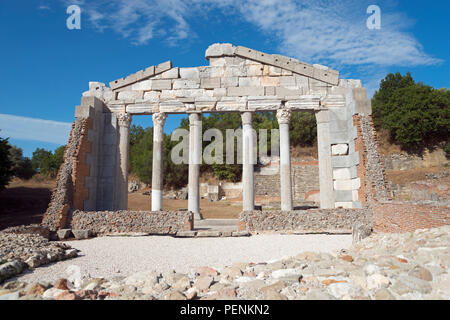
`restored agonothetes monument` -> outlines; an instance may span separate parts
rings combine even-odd
[[[138,231],[160,234],[173,234],[185,230],[192,230],[195,218],[200,218],[199,165],[202,151],[201,113],[238,112],[242,115],[243,147],[243,176],[242,185],[243,209],[239,221],[239,229],[252,231],[283,230],[310,232],[348,232],[355,224],[371,230],[374,226],[387,231],[402,229],[396,221],[396,216],[387,214],[404,205],[390,202],[382,162],[377,150],[376,136],[371,117],[371,104],[359,80],[340,79],[339,72],[320,65],[310,65],[288,57],[263,53],[248,48],[226,44],[213,44],[205,51],[209,66],[186,68],[173,67],[170,61],[141,70],[124,78],[110,82],[109,87],[102,83],[91,82],[75,112],[75,119],[65,154],[65,160],[58,175],[57,189],[53,193],[52,200],[42,222],[53,231],[62,228],[85,229],[98,233]],[[314,112],[317,122],[320,194],[320,209],[294,211],[292,203],[291,166],[289,139],[289,123],[292,112]],[[281,211],[255,211],[254,167],[252,134],[252,117],[255,112],[276,112],[280,130],[280,181]],[[189,114],[189,162],[188,211],[163,211],[162,203],[163,189],[163,129],[167,114]],[[152,194],[151,211],[127,212],[129,133],[132,116],[152,115],[154,125]],[[449,224],[449,208],[424,207],[413,207],[426,215],[417,225],[425,221],[431,226]]]

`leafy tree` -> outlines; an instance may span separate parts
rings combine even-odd
[[[10,158],[13,164],[13,168],[12,168],[15,176],[21,179],[27,180],[31,178],[36,172],[32,167],[31,161],[28,157],[23,157],[23,151],[22,149],[17,147],[18,146],[12,146],[10,150]]]
[[[293,112],[291,116],[290,127],[290,141],[292,146],[313,146],[317,138],[317,130],[316,121],[315,117],[313,113],[305,112]]]
[[[440,142],[449,140],[450,116],[450,90],[443,89],[439,90],[433,88],[422,83],[415,83],[410,73],[404,76],[398,73],[396,74],[389,74],[381,83],[379,91],[376,92],[372,100],[374,122],[377,128],[383,128],[389,130],[391,140],[401,145],[404,149],[418,152],[422,151],[424,147],[435,145]]]
[[[62,147],[57,148],[54,153],[41,148],[37,148],[32,155],[31,164],[33,169],[40,172],[41,174],[48,175],[51,177],[55,177],[57,174],[60,167],[63,162],[64,153],[65,149],[65,146],[60,146]]]
[[[6,139],[0,138],[0,191],[4,189],[8,184],[14,173],[13,170],[13,163],[10,158],[10,151],[11,147],[8,142],[8,139]]]
[[[64,155],[66,147],[65,145],[60,147],[55,150],[52,157],[53,159],[53,167],[55,171],[56,169],[56,173],[58,172],[60,167],[64,161]]]

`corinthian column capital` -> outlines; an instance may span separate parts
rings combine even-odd
[[[278,109],[277,112],[276,116],[279,124],[289,124],[291,116],[291,110],[287,109]]]
[[[131,124],[132,117],[131,114],[124,112],[117,114],[118,125],[121,127],[125,127],[129,128]]]
[[[163,113],[156,113],[152,115],[153,122],[154,126],[158,125],[159,126],[164,126],[165,122],[167,118],[167,114]]]

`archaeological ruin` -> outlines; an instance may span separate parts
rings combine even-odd
[[[313,65],[280,55],[268,54],[244,47],[227,44],[213,44],[205,51],[209,66],[185,68],[173,67],[170,61],[150,67],[109,83],[89,82],[89,90],[83,94],[80,106],[76,107],[75,118],[63,164],[58,175],[58,184],[42,223],[54,231],[62,228],[85,229],[97,234],[133,231],[160,234],[173,234],[194,229],[196,219],[201,219],[199,169],[202,152],[201,124],[202,114],[209,113],[239,112],[242,116],[243,144],[242,211],[239,221],[239,230],[257,231],[350,232],[355,224],[386,231],[406,231],[422,226],[433,227],[449,223],[449,208],[426,204],[414,205],[417,214],[402,208],[413,205],[392,202],[385,179],[383,165],[377,147],[377,140],[371,117],[371,104],[359,80],[341,79],[339,72],[320,65]],[[308,210],[294,210],[289,133],[289,123],[292,112],[311,112],[315,114],[317,125],[320,208]],[[255,210],[255,182],[252,129],[252,119],[255,112],[276,112],[280,130],[280,186],[281,210],[261,211]],[[189,144],[188,211],[165,211],[162,205],[163,191],[163,129],[168,114],[188,114],[190,123]],[[152,115],[154,127],[151,211],[127,212],[129,136],[132,118],[140,115]]]

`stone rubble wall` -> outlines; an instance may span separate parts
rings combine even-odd
[[[98,235],[103,235],[111,233],[126,233],[131,232],[155,234],[174,235],[180,231],[189,231],[193,229],[193,213],[186,211],[162,211],[158,212],[140,211],[103,211],[87,212],[76,210],[73,214],[70,226],[73,230],[88,230],[92,233]]]
[[[303,210],[286,212],[278,211],[258,211],[242,212],[240,216],[238,224],[239,230],[260,231],[278,231],[302,233],[351,233],[354,223],[359,222],[370,227],[372,226],[372,213],[370,209],[344,209],[323,209]]]
[[[68,222],[68,214],[73,205],[73,199],[74,183],[73,179],[74,167],[78,160],[78,153],[81,141],[83,140],[83,136],[86,134],[87,120],[77,120],[73,124],[69,139],[64,156],[64,161],[57,176],[57,186],[53,192],[49,206],[43,218],[42,225],[48,227],[52,232],[64,227]]]
[[[370,201],[386,201],[390,198],[385,176],[385,172],[382,159],[378,151],[377,138],[376,133],[371,116],[360,116],[360,126],[364,144],[367,163],[366,164],[366,176],[368,185],[366,185],[367,189],[366,191]]]
[[[374,219],[374,229],[379,232],[396,233],[400,233],[411,232],[420,229],[426,229],[449,225],[450,225],[450,206],[441,206],[434,204],[422,204],[415,202],[380,202],[373,205]]]

